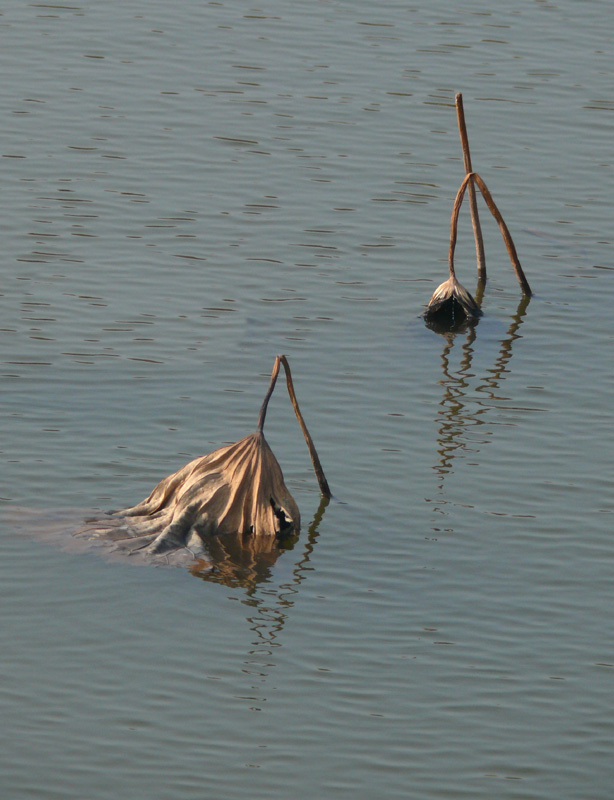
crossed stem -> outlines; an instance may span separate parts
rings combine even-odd
[[[476,172],[469,172],[465,177],[457,193],[454,203],[451,220],[451,227],[449,253],[449,269],[451,278],[455,278],[454,263],[454,254],[457,238],[458,218],[461,205],[468,185],[477,185],[488,207],[498,224],[500,230],[514,270],[522,291],[527,296],[532,296],[532,291],[518,259],[517,252],[510,233],[493,198],[481,177]]]

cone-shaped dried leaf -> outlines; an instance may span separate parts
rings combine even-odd
[[[465,319],[470,319],[480,316],[482,312],[471,294],[452,276],[437,288],[430,300],[425,315],[425,319],[447,319],[453,322]]]
[[[237,442],[194,460],[160,482],[147,499],[135,506],[115,513],[123,518],[132,537],[140,539],[150,553],[159,553],[183,547],[198,555],[202,551],[202,536],[241,533],[259,536],[272,536],[298,531],[300,524],[299,510],[284,482],[281,467],[260,430]]]
[[[107,514],[88,515],[71,537],[75,550],[94,547],[110,558],[132,557],[133,563],[158,563],[189,566],[199,574],[216,569],[217,560],[224,566],[225,579],[232,580],[233,570],[247,575],[246,581],[256,580],[261,566],[274,562],[277,555],[300,531],[300,514],[296,503],[285,485],[281,469],[263,434],[267,406],[276,383],[280,365],[284,366],[290,398],[306,442],[323,497],[330,500],[331,494],[316,451],[299,409],[287,359],[284,355],[276,357],[269,387],[260,411],[257,430],[239,441],[192,461],[160,482],[146,499],[136,506]]]

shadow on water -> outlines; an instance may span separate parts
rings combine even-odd
[[[511,321],[493,365],[475,387],[470,380],[473,376],[472,367],[478,333],[478,319],[452,330],[439,331],[444,339],[441,363],[444,378],[439,382],[444,387],[438,415],[437,451],[440,459],[433,468],[439,477],[438,489],[443,490],[445,476],[453,472],[454,458],[470,450],[475,453],[475,441],[470,438],[470,429],[485,422],[483,418],[492,408],[487,404],[475,409],[466,402],[469,394],[484,393],[487,399],[494,402],[498,400],[496,393],[505,379],[512,356],[514,341],[520,337],[519,331],[530,303],[530,297],[523,296]],[[460,346],[462,351],[459,367],[454,370],[451,365],[451,356],[453,348],[464,335],[464,340]],[[482,438],[479,443],[486,444],[489,438]]]

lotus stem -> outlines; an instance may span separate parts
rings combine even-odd
[[[479,217],[477,203],[477,198],[474,184],[471,182],[468,188],[470,209],[475,241],[478,277],[481,282],[485,282],[487,277],[484,246]],[[455,98],[459,131],[463,154],[464,166],[466,174],[472,173],[472,166],[468,140],[468,136],[465,121],[462,94],[458,93]]]
[[[321,492],[323,496],[330,499],[332,495],[312,439],[309,433],[299,408],[298,403],[294,389],[290,367],[287,359],[285,355],[280,355],[276,357],[277,372],[279,368],[278,363],[280,360],[284,367],[286,378],[288,392],[298,421],[306,442],[312,462],[314,470]]]
[[[262,433],[266,416],[269,401],[275,387],[279,371],[280,363],[280,357],[277,356],[274,364],[268,389],[261,407],[259,414],[257,426],[257,430]]]
[[[531,296],[532,292],[520,264],[512,238],[500,212],[484,182],[477,173],[470,173],[469,177],[476,183],[482,194],[488,207],[498,224],[515,272],[523,293],[527,296]]]
[[[268,389],[261,407],[258,419],[257,430],[262,433],[264,426],[268,404],[276,384],[279,372],[280,364],[283,364],[286,378],[288,393],[302,432],[306,441],[316,477],[323,496],[330,499],[332,495],[321,465],[315,446],[307,428],[300,410],[294,389],[290,367],[286,355],[277,355],[275,360]]]
[[[470,184],[473,173],[468,173],[465,177],[458,191],[454,202],[451,219],[449,254],[448,260],[449,264],[449,273],[451,278],[456,279],[454,265],[454,254],[456,245],[457,237],[458,219],[459,213],[467,186]]]

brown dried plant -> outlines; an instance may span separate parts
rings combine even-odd
[[[449,319],[452,324],[462,320],[475,318],[481,315],[481,310],[472,296],[456,278],[454,264],[454,255],[457,237],[458,217],[466,189],[471,179],[471,172],[464,179],[455,198],[451,220],[450,240],[448,260],[449,272],[449,278],[437,287],[430,300],[425,315],[425,319],[442,318]]]
[[[285,484],[280,466],[264,436],[263,430],[268,404],[277,380],[280,364],[284,366],[289,394],[298,420],[305,437],[322,494],[329,499],[331,494],[316,451],[298,406],[287,357],[276,356],[269,386],[259,414],[257,430],[237,442],[191,461],[179,470],[160,481],[148,497],[137,505],[113,513],[106,524],[100,520],[92,520],[93,525],[80,530],[76,535],[109,544],[121,552],[143,556],[170,556],[173,563],[184,563],[191,558],[206,557],[205,539],[226,534],[247,537],[253,550],[253,539],[268,539],[298,533],[300,526],[300,513],[296,503]]]
[[[483,289],[486,278],[486,268],[483,242],[476,201],[476,187],[478,188],[498,225],[523,294],[529,298],[532,293],[530,287],[519,261],[512,237],[493,198],[481,177],[472,170],[462,99],[462,94],[456,94],[456,103],[458,122],[466,174],[455,199],[451,219],[449,254],[449,279],[437,287],[429,302],[424,316],[427,321],[444,320],[453,326],[460,322],[477,318],[482,314],[478,304],[472,296],[460,283],[456,277],[454,266],[454,253],[457,239],[458,217],[466,190],[469,189],[471,215],[475,239],[479,286]]]

